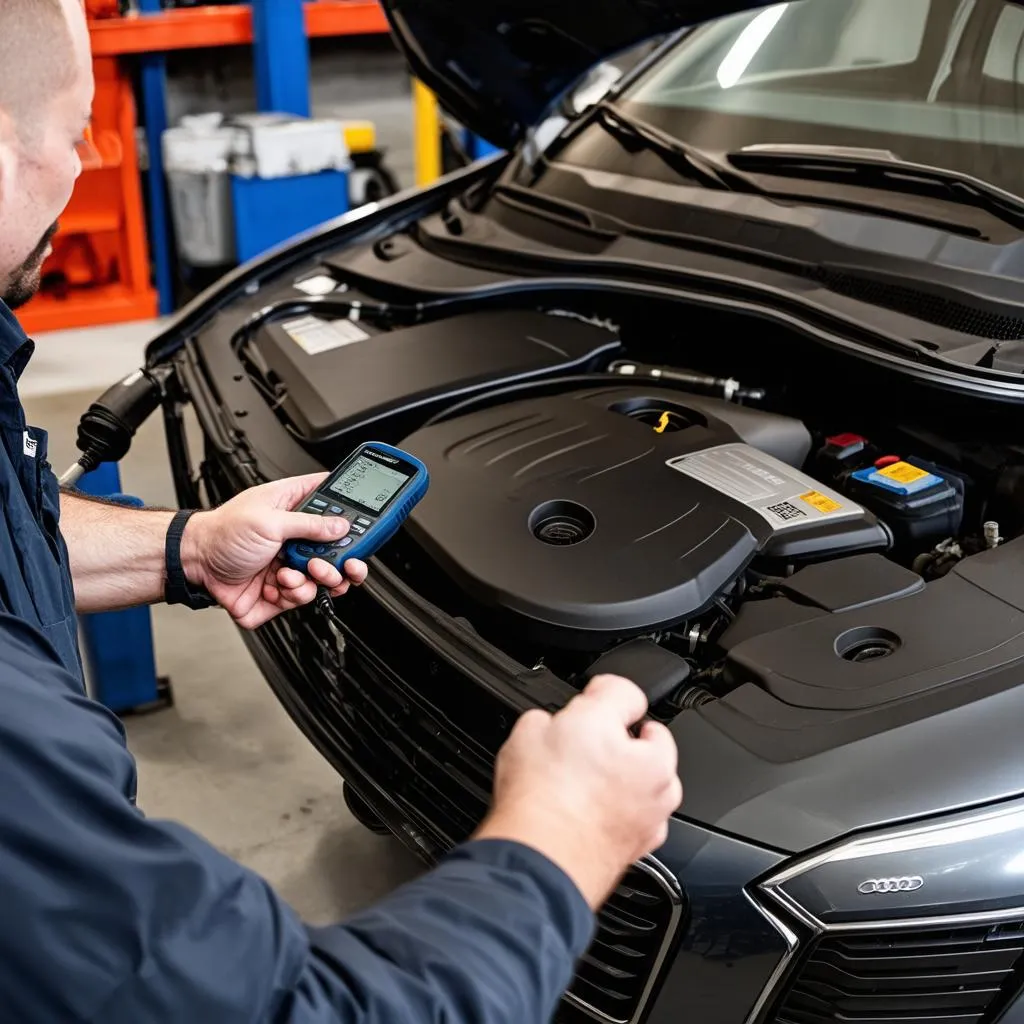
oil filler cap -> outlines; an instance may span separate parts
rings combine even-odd
[[[529,518],[529,527],[534,536],[542,542],[555,546],[565,546],[577,544],[587,539],[593,532],[596,526],[596,521],[592,512],[581,504],[571,501],[556,500],[547,502],[535,508]]]

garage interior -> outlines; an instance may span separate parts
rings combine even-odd
[[[153,605],[118,639],[119,611],[81,616],[90,694],[123,719],[146,816],[180,822],[264,878],[308,925],[331,925],[386,896],[474,833],[492,801],[495,758],[524,709],[564,709],[596,674],[629,676],[678,756],[663,774],[686,795],[661,817],[661,845],[622,858],[618,882],[585,909],[596,930],[551,1001],[558,1024],[1024,1024],[1024,433],[1024,189],[1024,0],[807,0],[763,6],[522,0],[85,0],[98,91],[89,142],[97,161],[84,169],[42,273],[42,291],[16,311],[36,349],[18,388],[30,423],[49,431],[49,461],[58,475],[84,456],[83,490],[170,509],[220,504],[263,482],[338,465],[374,440],[430,465],[430,497],[420,505],[378,480],[369,500],[324,486],[307,507],[352,520],[352,543],[388,509],[401,513],[364,590],[275,617],[246,639],[224,611]],[[90,402],[139,383],[150,411],[124,458],[100,459],[110,420]],[[472,911],[506,939],[529,895],[487,880],[502,912]],[[633,785],[601,822],[606,840],[640,801]],[[460,910],[434,952],[471,946]],[[314,972],[334,954],[311,939]],[[536,772],[534,797],[561,789]]]

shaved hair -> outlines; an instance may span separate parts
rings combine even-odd
[[[38,110],[55,92],[68,87],[75,77],[74,49],[66,9],[60,0],[0,0],[0,109],[11,118],[20,134],[31,133]]]

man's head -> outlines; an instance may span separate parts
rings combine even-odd
[[[87,26],[81,0],[0,0],[0,297],[12,308],[25,302],[39,289],[41,268],[59,217],[70,199],[75,180],[82,170],[79,148],[88,125],[94,90]]]

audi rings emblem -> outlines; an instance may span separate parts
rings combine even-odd
[[[923,886],[925,880],[920,876],[902,876],[897,877],[869,879],[862,882],[858,887],[858,892],[862,894],[883,894],[915,891]]]

